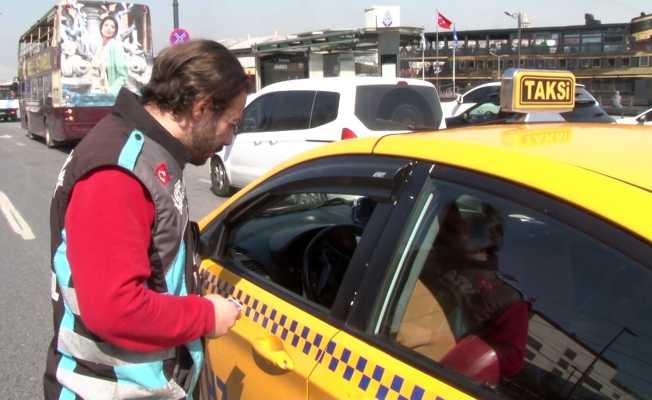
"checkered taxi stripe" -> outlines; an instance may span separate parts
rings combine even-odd
[[[385,400],[446,400],[431,393],[426,393],[424,389],[408,381],[402,376],[386,370],[383,366],[372,362],[363,356],[355,353],[343,345],[331,340],[326,343],[322,335],[279,312],[274,308],[263,303],[227,282],[204,270],[201,274],[203,289],[210,293],[216,293],[226,297],[235,297],[243,306],[243,312],[246,317],[294,347],[323,364],[333,373],[338,375],[344,380],[355,384],[366,393],[374,393],[374,399]]]

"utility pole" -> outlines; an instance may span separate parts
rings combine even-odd
[[[173,0],[173,24],[174,24],[173,28],[176,29],[179,27],[179,23],[178,6],[179,8],[178,0]]]

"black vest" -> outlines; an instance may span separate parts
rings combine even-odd
[[[157,292],[181,296],[198,292],[194,262],[194,231],[190,229],[185,188],[182,176],[185,155],[181,145],[158,125],[141,106],[138,97],[123,89],[119,96],[113,113],[101,121],[79,144],[71,153],[60,172],[51,206],[52,299],[54,312],[54,337],[49,349],[45,381],[45,398],[90,398],[95,399],[136,398],[154,398],[177,399],[189,397],[197,381],[203,360],[202,342],[198,340],[181,347],[153,353],[132,352],[104,342],[85,327],[79,315],[74,282],[66,254],[66,236],[64,220],[70,194],[75,183],[90,172],[104,166],[117,166],[132,174],[147,189],[155,207],[155,221],[153,225],[149,257],[152,273],[146,287]]]

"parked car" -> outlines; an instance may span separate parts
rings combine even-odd
[[[211,189],[218,196],[228,196],[234,187],[242,187],[263,174],[273,166],[301,152],[326,143],[345,139],[374,136],[417,129],[435,129],[445,127],[439,102],[434,86],[422,80],[370,77],[289,80],[269,85],[256,94],[250,95],[233,143],[214,156],[210,161]]]
[[[477,126],[427,133],[391,135],[344,141],[323,146],[279,166],[226,201],[201,222],[201,280],[204,292],[232,297],[243,305],[242,318],[226,336],[206,341],[207,359],[201,389],[204,399],[508,399],[652,399],[652,236],[652,137],[648,129],[607,124],[548,123]]]
[[[447,127],[454,127],[475,124],[483,124],[514,121],[523,122],[592,122],[611,123],[616,122],[601,107],[599,103],[582,84],[576,84],[575,97],[575,107],[572,111],[561,113],[554,112],[521,114],[507,113],[500,111],[500,100],[501,82],[490,82],[476,87],[459,96],[456,100],[441,103]]]
[[[652,108],[649,109],[634,117],[628,117],[616,119],[617,124],[624,124],[639,125],[652,126]]]

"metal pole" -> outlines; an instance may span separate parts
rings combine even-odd
[[[500,57],[497,53],[497,79],[501,80],[500,79],[501,75],[500,61]]]
[[[627,327],[623,326],[620,330],[600,351],[594,358],[587,368],[580,376],[571,389],[566,399],[571,399],[573,394],[580,385],[584,381],[585,377],[591,373],[594,366],[606,351],[623,333],[627,333],[635,337],[638,337],[638,335]]]
[[[426,44],[425,35],[425,27],[424,30],[422,33],[422,44],[421,42],[422,48],[422,80],[426,81],[425,80],[425,48]]]
[[[178,0],[173,0],[173,19],[174,29],[176,29],[179,27],[179,23],[178,6],[179,8]]]
[[[435,82],[436,80],[436,85],[437,94],[439,94],[439,88],[438,79],[440,66],[439,61],[439,42],[438,29],[439,23],[437,18],[437,21],[435,25],[436,27],[436,48],[435,65],[435,69],[434,69],[436,77]],[[439,16],[439,13],[437,9],[437,16]]]
[[[522,27],[522,14],[520,11],[517,13],[518,33],[518,51],[517,68],[520,68],[521,66],[520,62],[521,58],[521,40],[522,35],[521,31]]]

